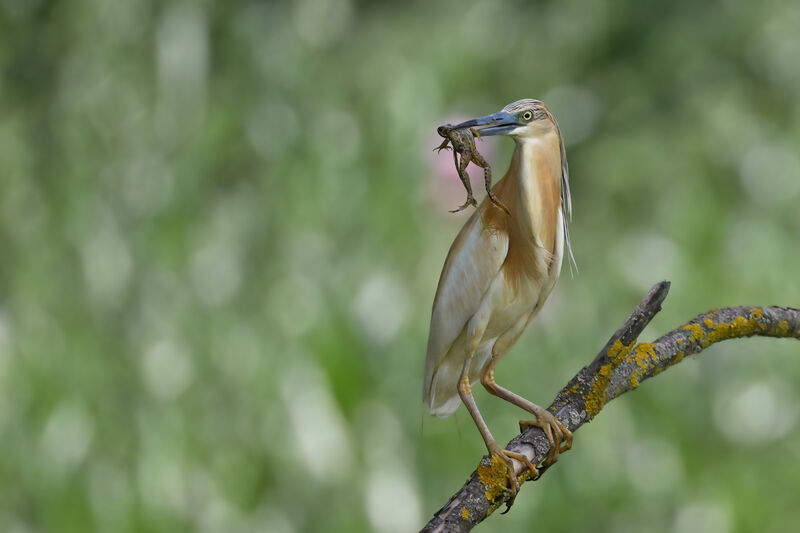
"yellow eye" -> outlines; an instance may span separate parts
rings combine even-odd
[[[522,116],[523,120],[528,121],[530,121],[531,120],[533,115],[532,114],[530,111],[527,111],[522,114]]]

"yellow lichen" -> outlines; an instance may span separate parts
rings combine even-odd
[[[695,342],[701,340],[705,334],[702,328],[699,324],[686,324],[681,328],[690,332],[690,341]]]
[[[610,361],[599,369],[597,377],[592,385],[592,389],[584,398],[585,408],[587,413],[590,417],[594,417],[608,401],[608,389],[613,371],[623,360],[635,343],[635,338],[630,344],[625,345],[618,338],[608,350],[606,356]]]
[[[462,508],[461,511],[461,515],[463,519],[469,520],[470,518],[470,513],[468,509],[466,508]]]
[[[618,339],[608,351],[607,356],[610,361],[598,370],[598,375],[593,384],[591,392],[584,397],[587,414],[591,417],[595,416],[609,400],[609,387],[612,374],[621,362],[635,363],[637,368],[633,371],[628,381],[632,388],[637,388],[642,377],[648,374],[655,376],[667,368],[682,361],[687,353],[678,351],[673,358],[660,366],[656,366],[659,361],[655,343],[641,343],[631,352],[631,348],[635,342],[625,346]],[[790,324],[784,320],[771,328],[759,320],[763,317],[763,310],[759,308],[751,308],[746,316],[737,316],[729,323],[715,321],[716,311],[712,311],[701,318],[702,322],[686,324],[680,328],[689,332],[689,341],[705,348],[716,342],[732,338],[745,337],[767,332],[777,336],[790,336]],[[686,339],[680,337],[676,338],[677,347],[683,347]],[[621,391],[617,390],[613,395],[618,395]]]
[[[626,346],[618,338],[612,345],[609,349],[607,353],[607,357],[612,360],[618,357],[620,353],[624,351],[626,354],[634,343]]]
[[[633,372],[629,379],[629,383],[633,389],[638,387],[640,383],[640,378],[659,360],[655,351],[656,345],[652,343],[640,343],[630,355],[626,359],[626,361],[632,361],[636,363],[638,369]]]
[[[728,339],[749,336],[763,331],[767,328],[755,318],[747,318],[743,316],[737,316],[732,322],[728,323],[723,322],[715,323],[712,330],[708,332],[702,344],[703,348],[707,347],[713,343]]]
[[[646,369],[649,367],[648,360],[656,362],[658,358],[655,352],[655,344],[651,343],[640,343],[636,348],[632,356],[634,361],[640,369]]]
[[[490,464],[486,465],[483,460],[477,470],[478,476],[485,490],[485,496],[489,502],[493,504],[491,510],[494,510],[499,503],[499,497],[503,495],[507,490],[507,464],[492,454]]]

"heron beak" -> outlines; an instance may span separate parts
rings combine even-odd
[[[520,126],[525,124],[515,115],[507,112],[500,112],[466,121],[454,126],[453,129],[472,128],[480,132],[481,136],[506,135]]]

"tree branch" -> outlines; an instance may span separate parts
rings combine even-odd
[[[670,283],[665,281],[654,286],[590,364],[583,368],[558,394],[548,410],[573,432],[594,418],[607,403],[624,393],[638,387],[641,382],[682,361],[686,356],[698,353],[714,343],[729,339],[756,336],[800,338],[800,309],[781,307],[734,307],[713,310],[700,315],[651,343],[636,343],[638,336],[659,311],[669,289]],[[465,484],[434,516],[421,532],[468,532],[509,499],[504,463],[485,456]],[[540,428],[530,427],[509,442],[506,448],[524,454],[537,465],[549,451],[549,442]],[[527,480],[522,474],[525,466],[515,461],[515,471],[521,483]]]

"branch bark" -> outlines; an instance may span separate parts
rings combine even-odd
[[[659,311],[671,284],[664,280],[653,287],[589,365],[580,370],[558,394],[548,410],[573,432],[594,418],[608,402],[637,387],[643,381],[682,361],[686,356],[698,353],[714,343],[729,339],[756,336],[800,338],[800,309],[784,307],[736,307],[716,309],[700,315],[651,343],[636,343],[638,336]],[[467,481],[434,516],[423,529],[423,533],[468,532],[509,499],[504,463],[485,456]],[[541,429],[532,426],[510,441],[506,448],[524,454],[537,465],[547,454],[550,444]],[[515,471],[522,484],[524,466],[515,460]]]

